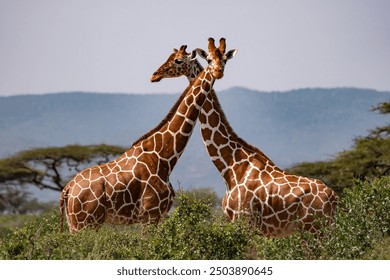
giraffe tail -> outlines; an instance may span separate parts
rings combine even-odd
[[[60,232],[63,232],[63,218],[64,208],[65,210],[68,194],[68,189],[66,186],[61,193],[59,204],[60,222]]]

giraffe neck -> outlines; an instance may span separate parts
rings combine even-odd
[[[193,131],[193,129],[199,116],[200,110],[212,88],[213,84],[215,80],[208,67],[204,71],[200,72],[181,95],[166,117],[161,121],[159,125],[136,141],[132,146],[136,147],[141,146],[143,152],[148,152],[157,154],[159,159],[159,164],[166,164],[167,174],[170,174],[182,153]]]
[[[186,76],[189,81],[190,82],[191,82],[203,71],[203,67],[202,66],[196,58],[195,60],[191,61],[193,62],[189,64],[189,70]]]
[[[266,169],[266,165],[275,169],[279,169],[266,155],[257,148],[249,144],[238,136],[231,127],[221,107],[217,96],[214,90],[212,89],[202,107],[199,117],[201,132],[204,144],[212,161],[223,177],[228,188],[232,173],[227,172],[234,163],[241,162],[245,162],[246,158],[249,163],[249,158],[255,156]],[[191,65],[191,69],[186,78],[191,82],[195,76],[203,70],[201,64],[196,59]]]

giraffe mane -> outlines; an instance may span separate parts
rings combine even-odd
[[[270,159],[258,148],[248,143],[237,135],[231,126],[223,110],[216,93],[213,88],[210,93],[213,97],[215,106],[219,109],[220,116],[225,125],[227,130],[230,135],[237,140],[237,142],[247,149],[256,153],[263,159],[267,160],[274,165],[271,159]],[[132,145],[134,145],[150,136],[150,135],[159,130],[168,119],[172,117],[173,114],[176,110],[179,105],[180,101],[184,98],[185,94],[189,89],[192,85],[196,79],[193,79],[190,83],[186,90],[184,91],[182,95],[162,122],[155,128],[151,131],[147,133],[138,140]],[[204,70],[203,66],[199,62],[197,58],[192,63],[196,63],[201,72]],[[210,38],[210,43],[212,43],[214,39]],[[171,59],[170,56],[167,61]],[[220,39],[223,40],[223,38]]]
[[[236,139],[238,143],[242,145],[244,147],[252,151],[257,153],[263,159],[267,160],[273,165],[275,165],[270,158],[269,158],[258,148],[248,143],[237,135],[231,126],[223,110],[216,93],[213,87],[210,93],[212,97],[214,100],[214,105],[218,108],[222,122],[226,125],[226,128],[228,132],[232,137]],[[194,59],[193,63],[196,63],[198,68],[202,71],[204,70],[203,66],[199,63],[198,59]],[[224,38],[221,38],[221,41],[224,41]]]
[[[232,137],[236,139],[237,142],[247,149],[251,151],[257,153],[264,161],[264,159],[268,161],[273,165],[275,165],[272,161],[272,160],[267,157],[260,149],[248,143],[237,135],[231,126],[224,112],[217,96],[216,92],[212,88],[211,94],[214,100],[214,104],[218,109],[222,121],[225,125],[228,132]]]
[[[162,121],[154,128],[142,136],[131,145],[131,147],[146,139],[161,129],[167,122],[170,119],[174,116],[180,104],[185,97],[187,93],[191,88],[196,79],[194,79],[187,87],[172,107],[168,113]]]

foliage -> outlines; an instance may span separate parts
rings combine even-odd
[[[142,231],[139,225],[120,227],[104,226],[98,230],[87,229],[73,235],[67,232],[60,233],[58,211],[52,211],[41,216],[21,227],[8,230],[7,236],[0,239],[0,259],[255,259],[390,259],[390,176],[370,181],[356,181],[353,187],[345,191],[335,218],[335,228],[324,228],[323,233],[320,237],[304,232],[284,238],[267,238],[260,235],[243,220],[232,223],[226,223],[220,211],[216,211],[211,205],[212,198],[208,197],[197,198],[195,193],[179,191],[178,196],[179,204],[172,212],[169,217],[165,217],[157,227],[150,226]]]
[[[385,114],[390,113],[390,102],[385,102],[381,103],[377,106],[373,108],[373,111],[377,111],[382,114]]]
[[[24,213],[29,210],[31,210],[31,206],[38,205],[37,201],[30,197],[30,193],[24,187],[32,185],[44,189],[48,189],[61,192],[67,180],[67,176],[72,175],[81,170],[80,168],[87,164],[96,163],[98,164],[105,161],[109,161],[110,157],[118,155],[125,151],[122,147],[105,145],[89,146],[71,145],[62,147],[39,148],[21,152],[9,158],[0,160],[0,212],[7,212]]]
[[[343,199],[336,217],[336,228],[333,232],[329,232],[321,243],[322,250],[319,251],[327,258],[338,259],[360,259],[373,248],[374,243],[390,235],[390,177],[384,177],[379,179],[375,179],[371,181],[355,181],[354,187],[345,190]],[[312,246],[317,246],[319,242],[315,242]]]
[[[390,138],[373,138],[365,137],[365,138],[356,139],[354,147],[350,150],[339,153],[333,160],[316,162],[310,163],[306,162],[298,164],[288,170],[290,172],[310,177],[314,177],[322,180],[333,189],[340,193],[342,190],[351,186],[354,179],[366,179],[390,175]]]
[[[169,219],[164,220],[162,224],[151,233],[151,241],[149,246],[152,246],[152,255],[147,258],[153,259],[238,259],[245,258],[246,253],[250,240],[250,232],[249,228],[245,222],[230,223],[226,223],[221,213],[216,213],[213,210],[210,197],[197,198],[195,193],[180,192],[178,197],[179,205],[172,213]]]
[[[24,215],[14,214],[9,214],[7,215],[0,215],[0,240],[2,239],[1,238],[6,236],[6,234],[11,233],[14,229],[14,228],[23,226],[27,221],[31,221],[37,217],[34,215],[28,215],[22,214]]]
[[[7,214],[26,214],[39,213],[45,210],[52,208],[52,203],[46,202],[39,202],[36,198],[32,197],[30,193],[26,189],[22,187],[17,185],[13,185],[3,184],[0,189],[0,213]]]
[[[0,244],[0,259],[239,259],[244,258],[249,241],[248,228],[245,223],[234,223],[228,224],[224,222],[221,215],[214,216],[215,212],[210,204],[210,196],[199,199],[193,193],[179,192],[178,198],[179,206],[174,210],[169,218],[165,218],[158,227],[150,226],[142,233],[139,226],[135,225],[127,227],[116,227],[104,226],[97,231],[90,229],[84,230],[74,235],[59,232],[59,219],[57,211],[53,211],[20,228],[16,228],[3,239]]]
[[[203,187],[201,188],[191,188],[187,190],[186,189],[186,194],[192,197],[192,200],[201,200],[205,203],[210,205],[213,207],[219,207],[221,204],[222,198],[217,196],[213,189],[209,187]],[[177,199],[179,200],[174,199],[172,207],[176,208],[179,204],[181,200]],[[183,192],[180,181],[179,183],[178,181],[179,189]]]
[[[372,250],[368,251],[364,256],[363,254],[363,259],[372,260],[390,260],[390,237],[387,237],[382,240],[376,241],[373,245]]]
[[[24,205],[25,204],[33,200],[30,200],[30,194],[22,188],[18,186],[3,185],[0,189],[0,212],[5,213],[7,212],[12,213],[19,213],[24,214],[25,210]]]
[[[341,152],[333,159],[328,161],[312,162],[313,163],[305,162],[297,164],[288,170],[296,174],[300,174],[305,176],[318,178],[322,180],[328,185],[332,187],[335,191],[340,192],[344,189],[351,186],[354,179],[366,179],[390,175],[390,125],[379,127],[371,131],[369,135],[365,137],[359,137],[355,139],[353,147],[349,150]],[[373,109],[384,114],[390,113],[390,103],[382,103]]]
[[[57,191],[61,191],[64,185],[64,171],[70,171],[77,172],[82,164],[91,163],[94,161],[109,161],[110,156],[118,155],[124,152],[123,148],[117,146],[103,145],[82,146],[80,145],[68,145],[70,146],[59,147],[39,148],[23,151],[9,158],[0,160],[0,183],[16,182],[20,184],[33,184],[40,188],[45,188]]]
[[[322,237],[314,236],[306,232],[302,232],[301,234],[282,239],[261,239],[257,242],[259,258],[284,259],[363,259],[368,257],[375,258],[374,252],[375,246],[381,239],[390,237],[390,177],[385,177],[371,181],[356,181],[353,187],[345,190],[344,196],[341,199],[338,211],[335,217],[335,228],[324,228]],[[390,254],[386,256],[390,259]]]

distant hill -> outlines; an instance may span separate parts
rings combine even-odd
[[[366,135],[368,130],[388,122],[388,117],[369,111],[378,103],[390,100],[390,92],[379,92],[374,90],[350,88],[334,88],[328,89],[314,88],[302,89],[285,92],[261,92],[239,87],[216,93],[231,125],[238,135],[251,144],[258,147],[276,163],[283,168],[302,161],[324,160],[330,158],[338,152],[350,147],[354,137]],[[167,113],[178,97],[178,94],[107,94],[72,92],[40,95],[25,95],[6,97],[0,97],[0,157],[7,157],[19,151],[35,147],[56,146],[71,144],[98,144],[105,143],[128,147],[138,138],[156,126]],[[177,188],[179,180],[181,187],[213,187],[218,195],[222,195],[225,189],[223,181],[209,159],[203,145],[197,125],[188,146],[171,176],[171,183]]]

